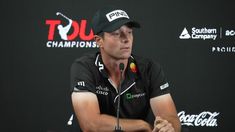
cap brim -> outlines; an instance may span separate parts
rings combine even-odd
[[[140,28],[140,24],[137,22],[133,21],[129,19],[122,19],[124,20],[120,20],[115,23],[112,23],[112,25],[110,25],[104,28],[103,31],[106,32],[112,32],[120,28],[121,26],[126,25],[130,26],[131,27]]]

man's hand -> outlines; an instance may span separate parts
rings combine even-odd
[[[154,123],[154,128],[152,132],[175,132],[175,131],[171,123],[166,120],[162,119],[161,117],[157,116]]]

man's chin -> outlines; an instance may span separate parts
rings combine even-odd
[[[123,59],[127,59],[132,55],[130,54],[124,54],[119,58]]]

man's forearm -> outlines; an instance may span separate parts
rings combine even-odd
[[[131,132],[135,131],[135,132],[137,131],[148,132],[152,131],[151,125],[146,122],[142,120],[126,119],[121,119],[120,122],[122,129],[123,130],[126,132]]]
[[[82,127],[83,131],[95,131],[99,132],[110,131],[114,131],[117,124],[117,119],[115,117],[103,114],[97,118],[93,119],[88,123],[86,125],[86,122],[84,127],[84,122]],[[132,119],[120,119],[119,122],[121,129],[126,132],[141,131],[143,131],[148,132],[152,130],[150,125],[146,122],[142,120]]]
[[[168,119],[167,120],[171,123],[175,130],[175,132],[181,132],[181,124],[178,117],[168,117]]]

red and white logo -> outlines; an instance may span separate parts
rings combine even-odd
[[[48,27],[48,34],[47,38],[48,40],[46,46],[49,48],[97,48],[98,46],[93,39],[94,35],[93,31],[90,27],[90,29],[87,29],[87,20],[84,19],[79,21],[76,21],[69,18],[60,12],[57,12],[56,14],[57,16],[61,16],[66,19],[66,24],[62,24],[63,22],[62,20],[52,19],[45,20],[47,21],[45,23]],[[59,36],[59,40],[55,38],[56,35]],[[85,31],[89,31],[88,33]]]

